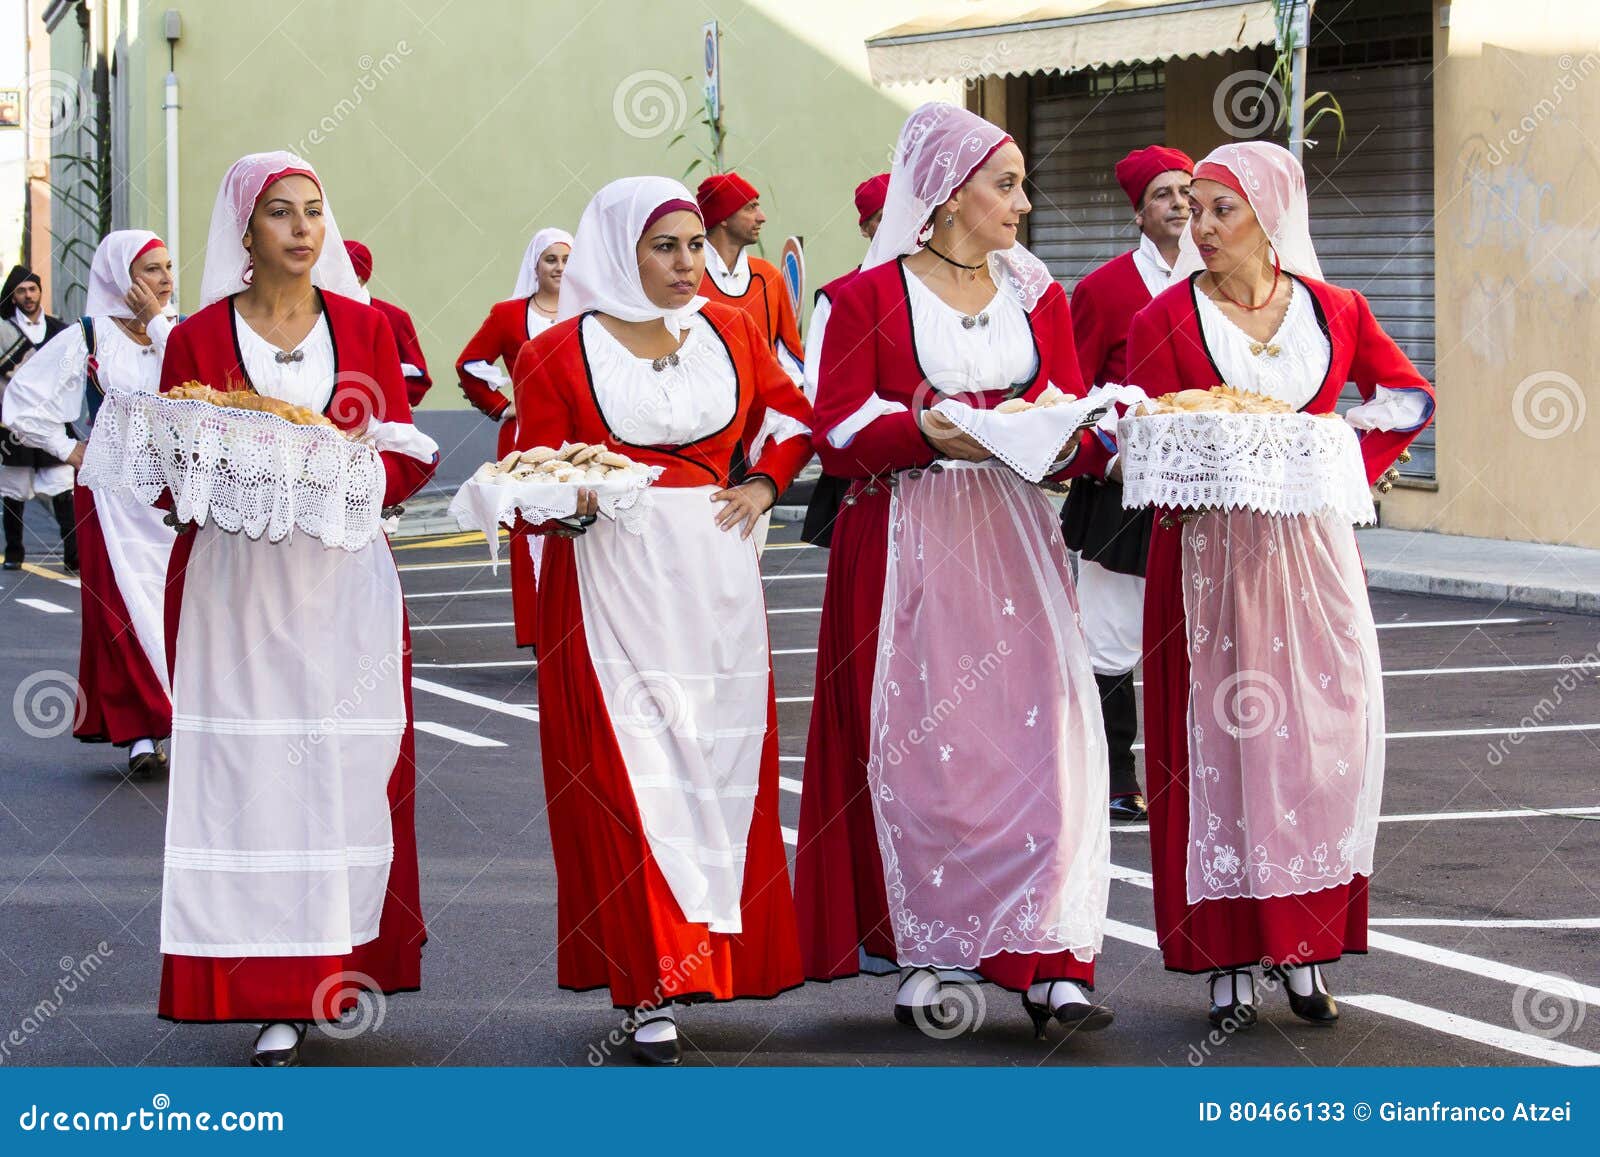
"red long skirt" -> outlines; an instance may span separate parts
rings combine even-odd
[[[93,491],[75,485],[73,495],[80,566],[81,606],[82,610],[76,738],[89,742],[105,742],[125,746],[141,738],[160,739],[171,734],[171,703],[135,631],[114,572],[94,504]]]
[[[664,1003],[773,996],[803,982],[790,887],[778,813],[778,758],[775,704],[769,676],[769,719],[749,837],[741,906],[741,934],[711,933],[705,924],[686,920],[649,848],[587,644],[572,542],[552,537],[545,542],[539,603],[540,652],[538,671],[541,748],[547,808],[558,881],[558,984],[572,991],[608,987],[614,1005],[623,1008]]]
[[[1156,930],[1167,970],[1192,974],[1269,963],[1303,964],[1331,962],[1346,953],[1367,952],[1368,881],[1365,877],[1305,895],[1262,899],[1227,899],[1187,903],[1186,874],[1189,821],[1187,720],[1189,687],[1188,639],[1181,582],[1181,528],[1155,527],[1148,559],[1144,631],[1144,702],[1146,737],[1146,795],[1149,809]]]
[[[887,563],[889,494],[880,483],[871,495],[856,481],[834,525],[820,628],[813,711],[805,758],[796,861],[796,901],[806,974],[809,979],[830,980],[859,974],[861,952],[890,964],[897,959],[866,769],[870,753],[871,695]],[[1094,966],[1065,951],[1047,954],[998,953],[981,961],[976,971],[984,979],[1019,992],[1038,980],[1069,979],[1093,987]]]
[[[394,850],[378,937],[343,956],[222,958],[163,955],[158,1015],[168,1020],[198,1022],[255,1022],[333,1020],[354,1004],[361,988],[391,994],[420,988],[420,959],[426,933],[421,911],[414,814],[415,764],[409,626],[403,625],[403,678],[407,724],[397,763],[388,783]],[[165,616],[169,669],[175,656],[185,571],[195,534],[179,535],[169,571]]]

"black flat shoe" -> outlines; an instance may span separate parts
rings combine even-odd
[[[297,1039],[292,1048],[254,1051],[249,1062],[249,1067],[301,1067],[300,1050],[307,1032],[307,1025],[303,1023],[294,1026],[297,1031]],[[264,1025],[255,1039],[258,1043],[271,1025]]]
[[[1208,992],[1214,991],[1214,980],[1224,976],[1230,977],[1230,992],[1234,999],[1230,1004],[1218,1005],[1213,999],[1209,1007],[1208,1016],[1210,1023],[1217,1028],[1248,1029],[1257,1023],[1257,1009],[1252,1000],[1243,1000],[1240,996],[1238,982],[1239,976],[1248,976],[1248,970],[1235,969],[1224,972],[1213,973],[1208,981]]]
[[[1059,1023],[1070,1031],[1098,1031],[1110,1026],[1114,1020],[1114,1013],[1109,1007],[1088,1002],[1069,1001],[1056,1006],[1052,1010],[1052,1014]]]
[[[651,1066],[675,1066],[681,1064],[682,1052],[680,1038],[675,1034],[670,1038],[658,1041],[640,1041],[637,1036],[632,1034],[631,1046],[632,1054],[638,1063]]]
[[[1340,1014],[1337,1004],[1328,990],[1318,967],[1312,965],[1313,993],[1306,995],[1297,994],[1289,984],[1286,973],[1281,969],[1275,969],[1274,973],[1283,984],[1288,996],[1291,1011],[1300,1019],[1322,1026],[1330,1026],[1338,1021]]]
[[[1120,795],[1110,798],[1110,819],[1114,822],[1137,822],[1147,820],[1148,814],[1146,802],[1142,794],[1135,793],[1128,795]]]
[[[3,569],[6,571],[16,571],[21,569],[22,565],[22,560],[8,558],[3,561]]]
[[[937,1001],[933,1004],[917,1006],[902,1004],[897,1001],[894,1007],[894,1016],[897,1022],[905,1026],[921,1030],[925,1028],[943,1029],[953,1022],[948,1013],[942,1000]],[[912,975],[918,972],[926,972],[933,976],[942,992],[943,983],[934,968],[915,969]],[[902,988],[905,981],[901,981]]]
[[[159,774],[165,774],[168,766],[166,754],[158,746],[154,750],[129,757],[128,774],[130,779],[148,780]]]

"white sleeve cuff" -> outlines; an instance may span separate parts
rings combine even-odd
[[[845,449],[858,433],[880,417],[891,414],[909,412],[905,404],[890,401],[874,394],[865,401],[860,408],[833,427],[827,434],[828,441],[836,449]]]
[[[468,373],[496,389],[501,389],[510,384],[511,380],[506,374],[486,361],[480,360],[475,360],[464,364],[462,368]]]
[[[367,428],[366,437],[378,452],[398,453],[422,461],[430,461],[439,454],[438,444],[430,437],[423,433],[413,423],[375,422]]]
[[[420,378],[424,376],[423,371],[417,367],[409,363],[402,363],[402,372],[404,377],[411,378]]]
[[[1414,387],[1394,388],[1378,385],[1372,399],[1353,407],[1345,413],[1345,420],[1355,429],[1368,430],[1410,432],[1422,426],[1433,413],[1433,401],[1426,391]]]

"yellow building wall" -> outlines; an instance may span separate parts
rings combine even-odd
[[[1454,0],[1447,27],[1436,32],[1435,157],[1438,438],[1438,493],[1396,490],[1384,502],[1385,525],[1520,540],[1600,547],[1600,409],[1591,406],[1600,377],[1597,295],[1600,290],[1600,6],[1580,0]]]

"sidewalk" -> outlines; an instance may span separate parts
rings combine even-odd
[[[1376,528],[1357,531],[1370,589],[1480,599],[1520,606],[1600,615],[1600,550],[1503,541],[1433,533]],[[406,537],[458,533],[459,528],[446,512],[451,493],[430,490],[407,502],[399,533]],[[777,521],[797,522],[804,517],[804,506],[779,505],[772,511]]]

